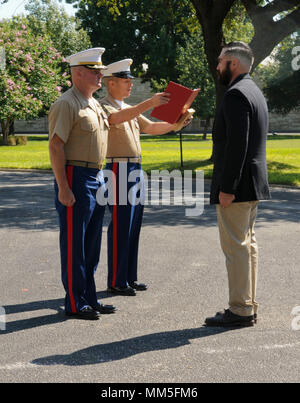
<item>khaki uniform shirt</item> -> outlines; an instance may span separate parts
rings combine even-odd
[[[127,157],[140,157],[141,155],[140,134],[151,121],[142,115],[140,115],[136,118],[117,125],[110,125],[108,140],[107,156],[108,158]],[[103,108],[108,115],[121,109],[120,105],[109,95],[99,100]],[[124,103],[124,108],[130,107],[130,105]]]
[[[56,133],[65,144],[64,148],[65,150],[66,160],[74,160],[102,164],[106,156],[107,146],[107,140],[109,125],[106,113],[96,99],[87,100],[75,86],[73,86],[56,100],[52,105],[49,112],[49,136],[50,140]]]

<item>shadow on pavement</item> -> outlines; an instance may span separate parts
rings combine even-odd
[[[42,310],[53,310],[56,312],[53,314],[43,315],[29,318],[12,321],[8,321],[6,324],[6,330],[0,332],[0,334],[8,334],[39,327],[54,324],[68,320],[77,320],[73,318],[66,318],[64,311],[64,299],[52,299],[54,300],[35,301],[23,304],[11,305],[3,306],[6,315],[17,314]],[[105,291],[97,292],[97,296],[101,301],[106,298],[111,298],[115,295],[109,294]]]
[[[15,228],[23,230],[38,231],[58,231],[58,220],[54,204],[53,174],[30,172],[2,172],[0,174],[0,228]],[[209,192],[209,183],[205,182],[205,204],[204,213],[197,217],[186,217],[185,212],[186,207],[189,209],[193,206],[146,206],[143,224],[145,226],[177,226],[184,225],[194,227],[208,227],[216,225],[216,216],[215,207],[208,204]],[[259,208],[258,225],[262,225],[263,221],[274,222],[300,222],[300,189],[289,189],[277,187],[272,190],[272,200],[259,203]],[[109,213],[107,208],[104,220],[104,226],[107,226],[110,218]]]
[[[204,326],[198,328],[187,329],[162,332],[150,334],[110,343],[96,345],[65,355],[54,355],[33,360],[32,363],[36,365],[64,365],[68,366],[91,365],[120,360],[139,354],[151,351],[157,351],[177,348],[186,345],[191,344],[189,340],[213,336],[225,332],[231,331],[234,329],[214,328],[207,328]]]

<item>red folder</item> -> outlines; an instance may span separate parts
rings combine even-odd
[[[173,124],[177,122],[180,118],[187,110],[191,105],[201,89],[192,90],[188,88],[174,82],[170,81],[165,91],[165,92],[170,94],[170,101],[166,104],[155,107],[151,113],[151,116],[166,122]]]

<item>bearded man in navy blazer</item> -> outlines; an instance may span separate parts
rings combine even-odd
[[[221,246],[226,258],[229,286],[229,308],[213,317],[207,318],[205,322],[207,326],[220,326],[224,327],[239,326],[253,326],[257,319],[258,304],[256,300],[256,292],[258,259],[257,246],[254,229],[259,200],[270,199],[266,159],[266,142],[268,130],[268,110],[266,101],[261,91],[253,81],[249,74],[254,60],[251,48],[243,42],[232,42],[224,47],[219,57],[217,69],[220,81],[228,87],[223,98],[217,110],[213,129],[214,161],[214,168],[211,189],[211,205],[216,203]]]

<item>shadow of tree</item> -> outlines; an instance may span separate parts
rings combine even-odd
[[[291,169],[295,168],[298,169],[298,167],[293,165],[288,164],[274,161],[267,163],[268,169],[269,170],[278,170]]]
[[[0,228],[16,228],[24,230],[37,231],[58,231],[58,219],[54,204],[53,175],[48,173],[24,172],[0,172],[1,185],[0,190]],[[191,206],[178,205],[146,205],[143,226],[178,226],[183,225],[204,227],[216,225],[216,218],[215,207],[209,205],[209,197],[210,183],[205,180],[204,189],[204,194],[205,204],[203,214],[197,217],[186,217],[186,208],[191,208]],[[279,187],[272,190],[272,200],[261,202],[259,208],[259,223],[266,221],[277,221],[300,222],[300,189],[288,189]],[[107,208],[104,219],[104,227],[106,227],[111,219]],[[202,164],[208,164],[208,162],[203,161]],[[192,162],[198,165],[199,161]]]
[[[276,134],[274,135],[269,135],[267,141],[271,141],[277,140],[275,141],[288,140],[295,139],[300,140],[300,136],[298,135],[286,134],[284,135]]]
[[[268,167],[269,177],[270,181],[274,184],[279,183],[277,184],[284,183],[288,183],[292,186],[299,186],[300,180],[300,178],[299,167],[294,165],[283,163],[281,162],[273,161],[267,163]]]

